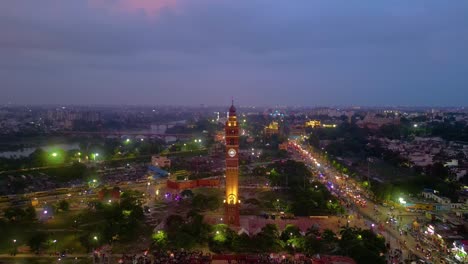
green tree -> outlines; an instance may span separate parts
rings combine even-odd
[[[255,241],[257,241],[258,247],[265,252],[269,251],[273,252],[277,252],[281,250],[283,246],[277,226],[273,224],[267,224],[262,228],[261,232],[256,235],[255,237]]]
[[[162,231],[163,230],[158,230],[152,234],[152,239],[155,246],[157,246],[157,248],[162,249],[166,248],[168,241],[166,232]]]
[[[9,207],[5,209],[4,210],[4,217],[11,221],[18,221],[18,222],[23,220],[25,216],[25,211],[20,208],[14,207]]]
[[[58,204],[58,209],[62,211],[64,211],[64,212],[69,210],[69,206],[70,206],[68,201],[64,200],[61,200]]]
[[[301,236],[300,229],[296,226],[292,224],[288,224],[283,231],[280,236],[281,240],[285,241],[285,242],[292,238]]]
[[[181,196],[185,198],[193,198],[194,195],[192,191],[188,189],[185,189],[187,190],[183,190],[181,193]]]
[[[47,234],[43,232],[35,232],[30,238],[27,243],[29,247],[30,247],[32,251],[40,251],[43,247],[48,238]]]
[[[29,221],[33,221],[37,220],[37,217],[35,208],[31,205],[28,205],[24,211],[25,215],[25,220]]]

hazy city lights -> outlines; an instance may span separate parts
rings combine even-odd
[[[0,98],[0,263],[128,264],[245,263],[280,264],[390,264],[415,263],[451,264],[468,263],[468,64],[468,1],[316,1],[92,0],[85,1],[23,0],[0,2],[0,84],[3,88]]]

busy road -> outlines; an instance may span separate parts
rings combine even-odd
[[[384,236],[391,249],[388,259],[390,263],[399,263],[407,259],[414,259],[414,255],[430,263],[444,263],[439,257],[432,254],[427,249],[423,254],[421,246],[411,234],[411,230],[407,228],[415,219],[424,217],[421,214],[409,213],[390,206],[378,204],[369,199],[368,193],[360,187],[356,181],[337,171],[326,163],[319,155],[315,154],[311,148],[303,146],[296,142],[290,141],[289,148],[293,158],[305,162],[312,172],[314,177],[326,185],[331,192],[338,198],[346,209],[347,213],[347,221],[351,224],[359,222],[367,227]],[[392,256],[398,256],[401,251],[399,258],[395,258]]]

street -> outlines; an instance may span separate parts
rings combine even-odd
[[[402,250],[402,261],[406,259],[413,259],[414,255],[421,259],[434,262],[430,263],[445,263],[435,256],[427,256],[416,248],[418,243],[414,237],[408,234],[410,230],[405,230],[405,226],[412,223],[416,217],[423,218],[423,214],[410,213],[401,211],[397,208],[386,207],[375,203],[365,196],[368,196],[355,180],[345,176],[341,173],[336,171],[333,167],[327,166],[325,161],[318,155],[313,155],[312,149],[303,147],[295,142],[291,142],[289,149],[293,151],[292,156],[295,159],[306,163],[311,170],[314,176],[328,187],[330,191],[346,205],[347,215],[352,217],[348,224],[353,224],[359,227],[371,229],[384,236],[392,251],[397,250]]]

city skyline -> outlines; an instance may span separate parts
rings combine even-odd
[[[49,0],[35,1],[24,0],[0,3],[0,30],[5,34],[0,41],[0,75],[2,90],[1,104],[150,105],[222,105],[230,100],[230,91],[236,90],[235,100],[242,105],[348,106],[466,106],[468,55],[464,47],[468,46],[468,35],[464,33],[468,22],[466,15],[468,5],[465,1],[377,2],[341,3],[326,1],[298,1],[292,4],[257,1],[167,0],[161,1],[98,0],[63,2]]]

